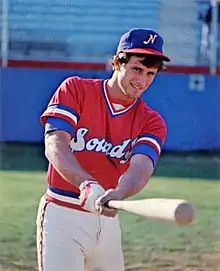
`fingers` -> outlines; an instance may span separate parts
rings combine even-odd
[[[115,217],[117,215],[118,211],[118,210],[113,208],[109,208],[107,205],[107,202],[115,198],[115,196],[112,188],[111,190],[107,190],[104,195],[100,196],[96,201],[96,210],[102,215],[104,215],[108,217]]]
[[[108,201],[112,199],[112,194],[110,193],[114,190],[112,188],[111,190],[107,190],[104,194],[105,195],[103,195],[97,199],[96,204],[101,206],[105,205]]]
[[[99,210],[100,210],[100,209],[105,207],[106,208],[108,207],[107,204],[108,201],[112,199],[111,191],[113,191],[112,189],[110,190],[108,190],[101,196],[96,200],[96,209]]]
[[[99,211],[100,214],[108,217],[114,217],[118,214],[118,210],[116,209],[106,207],[102,206],[100,206]]]

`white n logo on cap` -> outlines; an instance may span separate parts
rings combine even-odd
[[[152,45],[155,41],[155,39],[159,36],[155,34],[150,34],[148,40],[147,41],[143,41],[144,44],[149,44],[151,42]]]

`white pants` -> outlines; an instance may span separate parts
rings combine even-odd
[[[121,231],[118,219],[118,217],[110,218],[98,215],[75,210],[57,205],[53,203],[49,202],[42,198],[40,202],[37,219],[37,238],[38,266],[40,271],[82,271],[86,270],[91,271],[124,271],[124,263],[121,245]]]

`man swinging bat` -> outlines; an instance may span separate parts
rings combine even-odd
[[[84,79],[77,77],[70,77],[63,81],[55,92],[41,118],[41,122],[45,127],[45,154],[49,162],[48,175],[48,188],[40,202],[37,220],[37,242],[39,271],[81,271],[85,270],[96,271],[124,271],[124,262],[121,244],[121,233],[116,208],[111,208],[107,203],[113,200],[124,200],[138,193],[144,188],[155,169],[166,137],[166,126],[162,117],[155,111],[146,105],[140,97],[152,83],[156,76],[163,68],[163,62],[171,60],[163,54],[163,39],[158,33],[149,29],[132,29],[121,37],[116,54],[111,61],[113,72],[112,76],[107,80],[95,79]]]

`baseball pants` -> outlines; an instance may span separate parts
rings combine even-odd
[[[118,217],[112,218],[80,211],[60,206],[48,201],[42,196],[39,206],[37,218],[37,241],[38,263],[39,271],[117,271],[124,271],[124,262],[121,244],[121,232]]]

